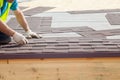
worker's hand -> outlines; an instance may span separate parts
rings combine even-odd
[[[17,32],[15,32],[15,34],[13,36],[14,41],[19,45],[23,45],[28,43],[28,40],[21,34]]]
[[[40,38],[43,37],[37,34],[38,33],[33,32],[30,30],[26,32],[27,36],[27,38]]]

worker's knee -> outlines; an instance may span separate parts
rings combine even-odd
[[[7,43],[11,42],[11,37],[6,35],[7,34],[5,34],[1,32],[0,33],[0,44],[9,44]]]

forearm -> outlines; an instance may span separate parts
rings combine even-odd
[[[14,13],[16,17],[16,18],[19,23],[23,28],[26,32],[27,30],[28,32],[29,28],[28,24],[22,12],[18,9],[15,11],[14,12]]]
[[[9,36],[13,36],[15,32],[14,30],[7,26],[9,25],[5,24],[1,19],[0,21],[0,31],[4,33]]]
[[[27,22],[22,12],[18,9],[14,11],[14,13],[16,17],[16,18],[19,23],[23,28],[26,32],[28,36],[28,38],[40,38],[40,36],[34,32],[31,31]]]

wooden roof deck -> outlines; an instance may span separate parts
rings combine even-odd
[[[36,59],[18,59],[4,60],[0,60],[0,79],[3,80],[19,80],[23,79],[30,80],[64,80],[81,80],[79,79],[86,80],[119,80],[120,74],[120,59],[118,58],[92,58],[86,59],[81,58],[77,59],[42,59],[44,60]]]

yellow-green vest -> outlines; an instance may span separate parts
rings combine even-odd
[[[8,3],[7,9],[6,10],[0,17],[1,20],[5,22],[7,19],[10,9],[12,3]],[[3,6],[4,0],[0,0],[0,8]]]

